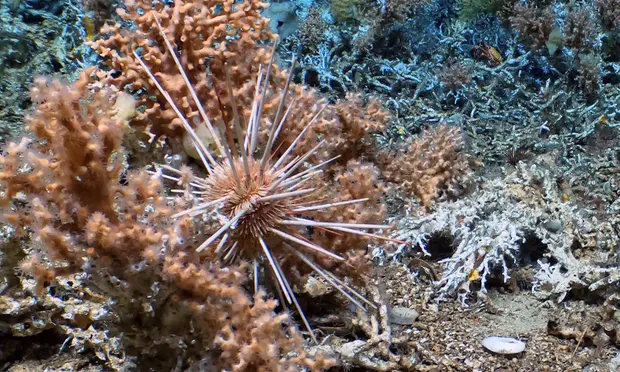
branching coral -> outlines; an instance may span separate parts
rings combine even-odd
[[[447,90],[453,94],[462,90],[466,90],[466,88],[471,82],[473,78],[473,66],[459,62],[451,62],[443,67],[439,72],[438,76],[441,83]]]
[[[566,46],[575,50],[584,50],[591,49],[594,45],[599,31],[599,27],[596,21],[593,10],[588,7],[583,6],[581,7],[570,11],[566,18],[563,29],[564,36],[563,40]]]
[[[304,20],[297,33],[302,46],[306,50],[312,51],[317,49],[320,44],[324,41],[328,28],[328,24],[321,16],[320,10],[316,7],[312,7],[309,11],[308,15]]]
[[[433,201],[441,190],[457,192],[459,188],[464,186],[465,176],[469,173],[470,165],[470,160],[462,150],[463,140],[459,128],[443,125],[435,129],[429,129],[419,138],[410,142],[405,150],[390,155],[384,154],[382,160],[385,177],[406,191],[416,196],[424,206],[430,207]]]
[[[430,1],[426,0],[382,0],[383,8],[384,15],[394,18],[398,20],[403,20],[415,11],[419,10],[422,7],[430,4]]]
[[[502,8],[507,7],[510,2],[506,0],[457,0],[456,4],[459,12],[459,17],[463,19],[473,19],[481,14],[498,12],[502,10]]]
[[[338,152],[341,156],[341,161],[345,162],[351,159],[367,156],[374,151],[375,142],[368,138],[368,133],[377,133],[382,131],[386,128],[390,118],[389,114],[382,106],[379,100],[375,98],[371,98],[365,101],[361,94],[347,94],[346,99],[337,101],[334,107],[335,113],[341,126],[341,137],[337,146]]]
[[[325,98],[321,98],[315,91],[306,89],[298,85],[291,84],[290,96],[296,103],[290,110],[288,114],[289,125],[283,128],[274,144],[274,149],[282,149],[276,151],[282,151],[290,146],[305,128],[305,124],[312,120],[313,113],[320,109],[323,110],[320,120],[316,120],[303,137],[298,139],[291,153],[301,156],[313,148],[324,138],[325,142],[309,159],[312,163],[320,163],[337,157],[337,161],[327,165],[328,169],[334,166],[345,164],[351,159],[371,157],[374,141],[370,134],[382,131],[386,127],[390,117],[388,113],[377,99],[372,98],[364,99],[359,95],[350,94],[344,99],[330,105]],[[268,111],[272,103],[265,106],[266,123],[260,130],[259,136],[262,142],[266,142],[269,130],[272,125],[270,119],[275,113],[273,108]],[[268,101],[274,101],[281,98],[281,91],[268,92],[266,96]]]
[[[329,188],[319,184],[323,181],[318,178],[313,186],[321,189],[327,199],[334,200],[359,200],[359,203],[338,205],[326,210],[310,211],[309,214],[312,219],[333,221],[343,223],[374,224],[380,224],[387,218],[387,212],[383,202],[383,197],[386,187],[380,179],[379,169],[373,163],[362,163],[358,160],[351,160],[345,165],[336,167],[334,182],[329,184]],[[368,243],[368,239],[361,235],[349,234],[334,234],[328,230],[316,228],[312,235],[313,242],[347,258],[347,266],[335,265],[334,260],[327,260],[317,257],[322,265],[340,273],[356,278],[368,272],[368,263],[364,256],[365,249]]]
[[[192,323],[199,328],[199,336],[188,334],[203,348],[198,355],[203,358],[215,358],[205,348],[221,355],[216,362],[211,361],[217,368],[230,370],[295,371],[302,365],[319,370],[331,363],[320,356],[309,358],[303,351],[304,340],[286,315],[275,315],[276,303],[258,292],[252,301],[242,286],[246,279],[245,265],[223,268],[193,252],[191,248],[203,235],[189,218],[181,218],[175,225],[170,222],[173,207],[163,193],[161,173],[129,172],[122,183],[120,178],[125,172],[121,143],[124,131],[122,119],[116,117],[113,95],[104,90],[92,92],[88,87],[89,70],[73,85],[39,80],[33,90],[33,100],[40,103],[26,124],[38,137],[37,141],[25,139],[18,144],[10,143],[0,158],[0,187],[4,208],[3,219],[24,234],[33,230],[35,254],[20,265],[26,272],[34,276],[39,285],[39,292],[58,276],[86,272],[96,288],[108,288],[105,278],[112,277],[126,289],[108,293],[114,298],[120,318],[124,318],[121,305],[135,302],[132,296],[140,295],[160,317],[165,311],[162,304],[169,291],[176,292],[173,301],[180,312],[193,314]],[[163,326],[161,332],[186,334],[188,327],[181,318]],[[128,333],[124,339],[131,344],[132,337]],[[171,336],[162,334],[163,340]]]
[[[3,190],[2,203],[11,209],[3,213],[3,220],[15,226],[22,232],[25,227],[32,227],[41,242],[49,246],[53,258],[64,261],[66,266],[54,268],[52,272],[69,272],[80,270],[85,260],[120,260],[125,263],[139,260],[143,250],[159,241],[160,237],[150,226],[166,218],[170,212],[161,193],[161,183],[145,174],[132,173],[127,176],[127,186],[120,185],[119,181],[124,168],[121,146],[123,122],[115,117],[113,96],[104,91],[89,93],[87,87],[89,71],[85,71],[78,82],[72,86],[66,86],[57,81],[38,80],[32,90],[33,101],[39,103],[37,112],[26,120],[26,126],[41,140],[37,143],[25,138],[18,144],[10,143],[0,160],[1,169],[0,180]],[[146,213],[149,208],[156,209],[153,213]],[[26,206],[16,203],[21,198]],[[124,247],[122,252],[118,251],[119,245]]]
[[[367,265],[363,252],[369,239],[386,239],[368,230],[381,229],[385,213],[377,168],[354,159],[368,154],[367,132],[385,127],[388,117],[376,100],[364,104],[361,99],[330,105],[302,87],[290,83],[289,76],[270,63],[273,57],[261,44],[273,37],[259,11],[265,5],[257,2],[215,4],[207,1],[176,1],[170,7],[163,2],[129,1],[121,16],[137,25],[133,31],[118,26],[105,28],[108,38],[92,44],[105,59],[107,71],[88,69],[74,85],[40,80],[33,90],[33,99],[38,105],[27,126],[38,138],[9,145],[0,158],[0,184],[5,212],[1,217],[23,234],[33,231],[35,255],[21,266],[39,282],[39,291],[57,276],[84,272],[96,289],[110,277],[124,289],[110,292],[114,306],[129,305],[133,315],[139,297],[148,311],[167,319],[166,308],[171,306],[183,314],[148,332],[127,332],[124,339],[169,344],[173,333],[193,349],[183,357],[225,370],[292,371],[302,368],[321,369],[333,363],[319,355],[311,357],[304,352],[302,336],[287,316],[275,314],[277,302],[265,298],[258,286],[261,262],[273,274],[285,304],[294,304],[303,316],[289,280],[315,271],[355,303],[371,303],[332,272],[348,274]],[[174,168],[162,165],[151,173],[128,171],[122,145],[127,125],[149,128],[153,134],[189,140],[205,167],[206,175],[194,175],[189,167]],[[131,122],[114,104],[121,89],[138,95],[137,105],[144,109]],[[161,180],[177,181],[177,198],[166,197]],[[249,271],[254,274],[255,294],[250,297],[245,290]],[[203,128],[209,143],[192,128]]]
[[[365,202],[368,198],[344,200],[325,203],[322,195],[314,188],[305,186],[306,182],[320,180],[321,168],[325,163],[306,166],[307,161],[326,141],[322,140],[302,156],[294,156],[293,150],[308,128],[321,118],[323,109],[317,110],[292,143],[280,154],[273,151],[273,145],[288,120],[288,114],[295,101],[287,105],[288,90],[282,92],[279,104],[265,143],[259,143],[259,131],[264,128],[263,115],[272,64],[268,65],[265,75],[259,74],[252,113],[244,129],[235,100],[232,101],[235,136],[229,134],[218,151],[213,153],[208,150],[170,96],[140,56],[133,53],[154,84],[173,109],[189,134],[208,174],[205,178],[195,176],[186,169],[162,168],[175,176],[167,176],[183,187],[185,196],[192,204],[172,217],[204,216],[206,237],[195,251],[231,264],[239,257],[253,263],[254,289],[258,293],[259,264],[269,267],[278,284],[283,301],[296,307],[313,338],[312,330],[296,298],[288,278],[279,261],[287,256],[304,263],[354,303],[361,307],[361,301],[374,306],[347,284],[319,266],[312,257],[316,255],[344,262],[344,258],[314,243],[310,229],[322,229],[336,235],[343,233],[374,237],[367,229],[386,229],[390,226],[364,223],[316,221],[305,216],[308,211],[324,211],[333,207]],[[208,130],[215,136],[213,125],[197,98],[181,64],[172,53],[179,70]],[[228,91],[232,91],[231,79],[227,70]],[[165,31],[156,23],[163,37]],[[166,44],[173,54],[172,45]],[[285,87],[289,87],[290,75]]]
[[[225,83],[224,65],[229,64],[235,89],[234,93],[242,108],[252,105],[241,101],[242,96],[251,100],[253,89],[245,84],[258,74],[258,65],[268,62],[268,52],[260,44],[276,37],[268,28],[268,20],[259,13],[267,5],[257,0],[250,0],[238,5],[232,0],[222,2],[210,0],[190,1],[177,0],[170,6],[160,1],[126,0],[126,10],[118,9],[119,13],[124,20],[135,24],[135,29],[127,29],[118,24],[104,27],[101,33],[109,36],[91,44],[103,58],[111,73],[108,82],[122,89],[128,88],[132,92],[140,92],[139,104],[147,108],[131,124],[135,126],[149,128],[153,134],[180,137],[183,133],[183,129],[173,110],[167,104],[165,98],[155,91],[154,97],[140,90],[149,86],[148,78],[133,55],[132,50],[140,50],[145,60],[152,64],[153,73],[160,78],[164,87],[177,102],[185,101],[181,108],[190,120],[198,115],[197,106],[190,100],[185,99],[190,96],[184,83],[176,72],[176,67],[155,24],[155,18],[160,21],[176,48],[183,51],[181,58],[187,69],[188,76],[194,84],[196,92],[208,113],[214,117],[220,116],[221,105],[230,107],[229,95]]]
[[[324,359],[320,354],[310,357],[304,350],[305,340],[291,321],[287,314],[274,314],[278,302],[267,298],[262,290],[250,298],[242,286],[246,280],[245,265],[220,269],[211,266],[197,264],[197,255],[190,252],[179,252],[163,258],[162,267],[166,279],[176,283],[177,288],[190,294],[180,301],[181,308],[185,307],[192,318],[191,324],[197,327],[200,333],[198,337],[207,341],[206,345],[212,352],[199,351],[197,365],[207,369],[239,371],[297,371],[304,367],[314,371],[322,370],[333,364],[333,360]],[[187,242],[195,242],[195,236],[184,236]]]
[[[530,47],[535,50],[546,44],[555,25],[555,14],[551,5],[543,9],[539,9],[536,5],[526,4],[528,3],[517,2],[513,8],[513,15],[509,18],[513,28],[519,32],[519,38]]]
[[[176,1],[171,5],[141,0],[137,2],[127,0],[127,10],[118,10],[124,19],[135,24],[136,28],[125,28],[120,25],[104,28],[107,37],[91,44],[104,59],[109,72],[106,83],[139,95],[138,105],[146,109],[130,122],[132,127],[147,128],[157,136],[166,135],[170,140],[187,136],[180,121],[162,94],[147,83],[149,79],[132,52],[138,50],[160,80],[163,87],[179,107],[192,127],[196,127],[199,115],[198,108],[192,99],[184,81],[178,74],[174,59],[166,47],[166,42],[158,31],[157,20],[161,25],[168,40],[176,51],[199,100],[210,117],[226,124],[225,130],[233,131],[231,93],[236,99],[241,119],[251,117],[259,65],[268,63],[270,53],[264,44],[277,38],[267,27],[268,20],[259,13],[267,4],[254,0],[239,4],[227,0],[222,6],[211,0],[191,1]],[[372,100],[365,107],[358,97],[353,104],[329,105],[312,90],[291,83],[289,93],[297,102],[288,114],[291,124],[283,129],[273,148],[287,148],[300,132],[315,110],[325,105],[322,120],[318,121],[299,142],[293,151],[297,155],[302,155],[318,143],[317,138],[328,138],[327,144],[310,159],[317,163],[339,155],[343,156],[342,162],[347,162],[349,148],[365,134],[374,130],[379,130],[386,125],[388,116],[386,111]],[[280,90],[266,92],[263,110],[267,119],[259,134],[263,143],[272,123],[268,120],[275,115],[288,76],[274,65],[271,80]],[[224,65],[229,67],[233,90],[229,93]],[[345,110],[355,109],[356,115],[345,114]]]

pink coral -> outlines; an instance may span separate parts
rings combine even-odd
[[[397,184],[399,188],[411,193],[417,197],[424,206],[429,207],[441,191],[456,190],[462,186],[471,166],[471,162],[468,156],[462,151],[463,143],[462,134],[458,128],[442,125],[437,128],[427,130],[418,138],[412,141],[403,149],[395,154],[388,155],[384,154],[383,162],[384,174],[388,180]]]

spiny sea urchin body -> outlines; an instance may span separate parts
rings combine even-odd
[[[310,128],[321,116],[325,107],[317,110],[292,143],[280,152],[273,149],[279,134],[286,125],[288,115],[296,100],[291,100],[287,107],[287,95],[292,75],[287,79],[275,116],[271,120],[264,118],[263,113],[267,104],[265,100],[270,84],[275,47],[272,51],[270,64],[258,74],[255,93],[250,116],[245,120],[240,115],[234,97],[231,102],[233,115],[230,123],[223,123],[226,138],[221,141],[213,124],[218,122],[209,118],[159,21],[155,18],[158,29],[200,114],[201,123],[210,133],[217,150],[212,153],[174,101],[136,51],[133,54],[175,113],[186,131],[207,172],[204,178],[195,177],[183,169],[176,169],[166,166],[159,167],[176,175],[164,176],[184,186],[183,194],[191,198],[193,206],[172,217],[201,216],[216,222],[206,239],[196,248],[196,252],[210,251],[227,264],[240,257],[253,263],[255,292],[259,292],[258,283],[260,265],[270,268],[277,282],[282,301],[295,306],[315,343],[314,335],[279,261],[286,256],[309,267],[356,305],[363,308],[362,301],[373,308],[375,306],[353,288],[317,263],[316,256],[343,262],[345,258],[313,243],[307,233],[309,229],[321,229],[336,236],[344,233],[376,238],[380,236],[366,232],[370,229],[387,229],[387,225],[329,222],[302,217],[305,212],[325,211],[335,207],[365,202],[369,198],[337,201],[326,201],[315,193],[316,189],[310,185],[320,185],[321,167],[334,159],[318,164],[308,164],[309,159],[327,143],[323,140],[302,155],[294,156],[292,152]],[[233,98],[230,74],[227,68],[226,73],[229,94]],[[270,132],[264,143],[259,143],[260,131]]]
[[[281,184],[273,189],[270,188],[277,183],[277,174],[270,167],[261,173],[259,162],[252,158],[248,158],[249,175],[240,172],[237,180],[232,167],[225,163],[221,163],[213,169],[213,173],[204,180],[206,186],[205,193],[202,199],[207,202],[225,199],[218,208],[218,212],[231,219],[242,210],[246,211],[237,223],[230,240],[240,242],[245,257],[255,259],[258,253],[254,248],[258,246],[258,238],[270,234],[270,229],[275,228],[282,219],[289,215],[294,207],[294,202],[293,198],[268,199],[268,195],[277,195],[285,192],[286,187]],[[236,159],[234,168],[241,170],[244,166],[241,159]]]

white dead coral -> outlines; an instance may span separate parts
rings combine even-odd
[[[457,201],[441,203],[430,215],[421,210],[411,210],[409,215],[400,222],[399,228],[393,237],[421,247],[428,254],[426,243],[433,234],[446,234],[453,238],[454,252],[452,256],[439,262],[443,265],[443,274],[436,284],[443,295],[459,294],[464,301],[469,291],[469,280],[479,274],[482,281],[482,290],[486,292],[486,282],[490,273],[500,270],[505,283],[510,277],[510,268],[518,265],[527,236],[534,236],[548,248],[543,258],[534,263],[533,291],[543,296],[556,295],[560,302],[574,285],[589,286],[593,290],[610,283],[615,278],[620,279],[619,268],[604,267],[600,264],[609,261],[604,252],[617,245],[618,237],[612,227],[614,221],[599,221],[593,212],[564,199],[551,168],[544,164],[528,165],[521,163],[517,168],[501,176],[482,182],[477,191]],[[576,243],[593,253],[587,257],[576,258],[570,249]],[[607,272],[612,279],[601,279]]]

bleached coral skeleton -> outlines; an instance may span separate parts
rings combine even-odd
[[[506,282],[510,279],[511,266],[519,265],[526,237],[533,235],[549,249],[536,264],[532,288],[533,292],[542,296],[556,295],[558,302],[562,300],[575,284],[587,286],[593,291],[620,278],[620,269],[616,267],[602,267],[597,264],[609,250],[600,249],[616,245],[619,239],[613,232],[612,221],[599,221],[593,214],[571,202],[562,202],[562,192],[557,185],[553,173],[543,165],[527,165],[520,163],[517,169],[504,176],[485,181],[475,193],[456,201],[441,203],[434,212],[428,215],[415,211],[401,222],[393,237],[418,246],[428,255],[426,243],[433,234],[447,234],[453,238],[454,252],[451,257],[438,262],[443,265],[443,276],[436,282],[444,296],[458,294],[464,302],[469,292],[470,275],[476,271],[481,277],[482,291],[486,291],[487,278],[492,271],[501,270],[502,279]],[[601,257],[588,260],[574,258],[571,248],[575,241],[583,247],[593,248]],[[402,245],[399,252],[406,250],[408,246]],[[552,222],[561,226],[550,227]],[[606,273],[612,274],[607,278],[603,278]]]

